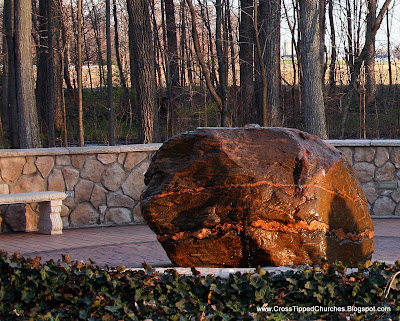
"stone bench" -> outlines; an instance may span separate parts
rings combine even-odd
[[[22,203],[39,203],[40,215],[38,227],[39,227],[39,232],[43,234],[62,234],[62,228],[63,226],[60,214],[61,210],[62,201],[66,198],[66,194],[64,192],[48,191],[42,192],[21,193],[9,194],[4,194],[0,195],[0,205]]]

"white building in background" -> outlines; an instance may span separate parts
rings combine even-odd
[[[286,41],[284,42],[282,58],[291,59],[293,54],[295,58],[297,53],[293,52],[293,49],[292,42],[290,41]]]

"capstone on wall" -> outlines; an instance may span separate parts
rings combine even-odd
[[[353,168],[356,176],[362,187],[369,204],[370,212],[373,217],[400,217],[400,140],[328,140],[327,142],[334,146],[341,151]]]
[[[162,144],[147,144],[145,145],[135,145],[104,147],[83,147],[16,150],[0,150],[0,194],[31,192],[49,190],[67,192],[67,197],[63,203],[61,215],[65,229],[91,225],[139,223],[143,221],[140,211],[139,201],[144,184],[144,175],[150,163],[152,156]],[[38,204],[19,204],[0,207],[0,220],[1,232],[30,231],[37,231],[38,215]]]

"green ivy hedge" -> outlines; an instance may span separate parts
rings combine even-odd
[[[317,266],[273,275],[260,268],[254,273],[235,273],[226,278],[222,278],[211,275],[202,276],[193,268],[193,275],[180,275],[174,270],[169,270],[163,273],[157,273],[148,268],[144,271],[127,270],[123,267],[112,269],[102,269],[96,266],[65,259],[61,262],[48,261],[44,264],[40,264],[40,259],[25,259],[16,254],[10,256],[1,251],[0,256],[0,320],[318,320],[390,320],[398,320],[400,313],[400,283],[394,277],[400,269],[397,264],[392,265],[372,261],[358,267],[357,271],[349,273],[347,267],[340,263],[332,265]],[[337,311],[323,312],[319,307],[344,309],[350,306],[355,307],[357,311]],[[390,308],[385,312],[376,312],[383,307]],[[268,308],[274,308],[277,312],[264,312]],[[375,313],[366,311],[375,308]]]

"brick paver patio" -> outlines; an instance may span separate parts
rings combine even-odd
[[[102,266],[107,265],[111,267],[121,266],[134,267],[141,267],[143,261],[153,266],[167,266],[172,264],[156,238],[155,234],[145,225],[131,225],[133,226],[103,227],[64,230],[63,235],[44,235],[36,233],[26,233],[0,234],[0,249],[12,253],[17,252],[26,257],[32,257],[41,256],[42,262],[52,259],[57,260],[61,259],[61,254],[69,255],[74,260],[89,262],[91,260]],[[372,259],[390,262],[400,259],[400,219],[374,219],[375,231],[375,252]]]

